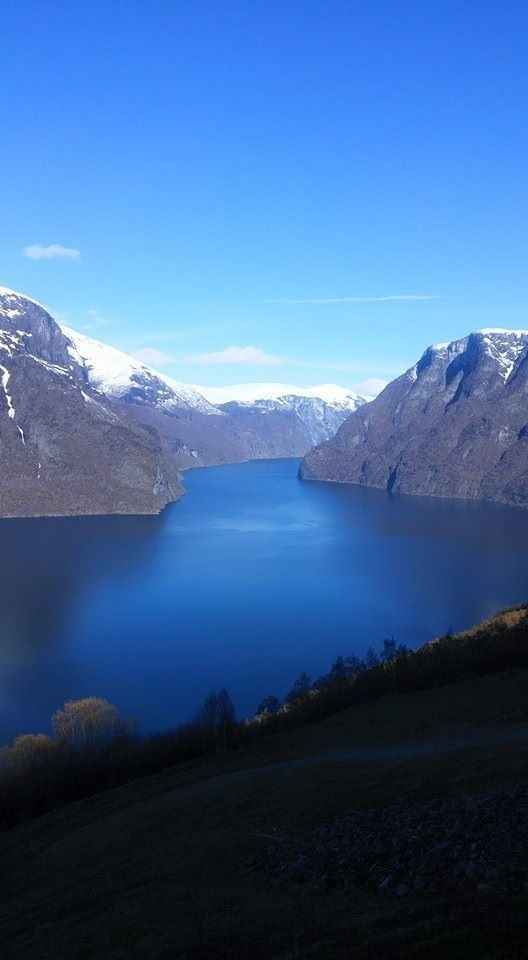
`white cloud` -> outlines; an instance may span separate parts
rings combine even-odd
[[[435,296],[427,294],[404,294],[402,295],[376,296],[360,296],[342,297],[320,298],[280,299],[265,301],[269,303],[292,304],[311,304],[322,305],[346,303],[367,303],[428,301],[436,299]]]
[[[63,259],[78,260],[80,257],[80,251],[75,248],[66,247],[60,244],[43,245],[39,244],[34,244],[25,247],[23,251],[25,257],[35,260],[45,260],[61,258]]]
[[[273,354],[269,354],[257,347],[249,345],[250,346],[230,346],[220,351],[186,356],[183,361],[188,364],[209,365],[249,364],[267,366],[278,366],[286,362],[285,358]]]
[[[150,347],[145,347],[134,352],[133,356],[144,364],[157,368],[161,368],[174,363],[175,359],[174,357],[158,349]]]

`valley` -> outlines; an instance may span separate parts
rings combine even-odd
[[[302,456],[312,445],[332,436],[351,411],[366,399],[325,384],[323,399],[315,387],[305,395],[296,388],[285,386],[291,392],[284,395],[280,388],[262,398],[254,394],[251,400],[231,400],[215,405],[193,387],[179,383],[118,350],[57,323],[41,304],[22,294],[0,286],[0,448],[3,468],[0,478],[0,517],[23,516],[156,513],[182,495],[179,470],[190,467],[262,459]]]

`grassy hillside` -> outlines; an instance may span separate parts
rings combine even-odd
[[[519,957],[528,955],[524,919],[528,898],[521,861],[510,871],[509,833],[524,830],[524,790],[528,788],[528,670],[522,664],[526,611],[510,611],[471,631],[433,644],[427,654],[450,663],[457,643],[464,652],[462,674],[454,681],[443,673],[441,686],[381,693],[376,685],[364,700],[317,719],[309,712],[317,698],[311,697],[300,711],[231,749],[190,761],[68,805],[1,834],[0,845],[4,879],[0,926],[2,956],[52,958],[224,958]],[[500,861],[504,850],[497,880],[471,875],[472,859],[489,870],[490,854]],[[435,850],[435,833],[447,847],[450,872],[447,887],[439,877],[447,871]],[[396,849],[398,882],[380,889],[384,870],[393,870]],[[501,649],[517,651],[518,665],[504,670]],[[416,836],[426,827],[433,835],[417,843]],[[427,852],[425,865],[417,863],[422,846]],[[484,656],[477,670],[478,637]],[[426,884],[419,890],[413,882],[424,875]]]

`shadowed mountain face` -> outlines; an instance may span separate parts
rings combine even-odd
[[[112,402],[93,389],[68,340],[58,325],[41,305],[4,288],[0,290],[0,516],[105,513],[150,513],[158,511],[179,493],[176,470],[165,454],[156,434],[145,430],[118,411]]]
[[[430,347],[415,366],[393,382],[373,401],[354,412],[341,427],[334,438],[315,447],[300,464],[302,478],[356,483],[402,493],[467,498],[487,498],[528,507],[528,331],[483,330],[451,343]]]

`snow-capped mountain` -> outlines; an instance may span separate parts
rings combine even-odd
[[[304,478],[348,481],[405,493],[470,498],[488,498],[528,506],[528,331],[487,328],[450,343],[440,343],[429,347],[415,365],[385,388],[373,402],[353,413],[330,441],[321,444],[307,455],[300,469]]]
[[[339,427],[352,412],[369,400],[336,385],[330,384],[308,387],[277,383],[249,383],[223,387],[197,387],[210,401],[219,404],[221,410],[232,417],[244,428],[252,427],[276,442],[286,429],[288,436],[284,455],[302,455],[311,447],[333,436]],[[282,417],[285,426],[279,425]]]
[[[127,405],[128,414],[142,423],[156,428],[180,467],[267,457],[301,456],[313,445],[332,436],[347,416],[366,400],[338,386],[298,387],[282,384],[247,384],[222,388],[195,387],[179,383],[121,351],[62,325],[62,331],[70,340],[69,356],[84,370],[91,386],[113,400]]]
[[[277,383],[240,384],[233,387],[196,387],[180,383],[115,348],[62,325],[62,330],[71,342],[70,357],[85,370],[91,386],[110,398],[129,404],[133,416],[154,425],[171,444],[171,448],[182,466],[261,456],[287,456],[302,455],[312,446],[332,436],[347,416],[367,400],[341,387],[330,384],[313,387],[300,387]],[[190,424],[178,423],[176,428],[164,418],[152,419],[155,412],[190,420]],[[196,415],[229,417],[229,422],[214,425],[205,423]]]
[[[154,513],[176,496],[180,490],[174,465],[166,456],[158,437],[122,415],[104,395],[94,390],[81,363],[72,353],[71,342],[43,306],[33,299],[0,286],[0,449],[2,461],[0,475],[0,516],[127,512]]]
[[[130,416],[157,429],[180,466],[203,465],[269,456],[301,456],[312,446],[332,436],[348,415],[367,400],[336,385],[329,384],[313,387],[301,387],[278,383],[239,384],[233,387],[197,387],[179,383],[119,350],[62,325],[62,331],[70,340],[70,356],[85,372],[92,387],[113,400],[128,404]],[[214,422],[202,418],[217,417]]]
[[[221,404],[230,402],[251,403],[264,400],[278,400],[288,397],[317,398],[329,404],[353,410],[363,403],[368,402],[372,397],[362,397],[340,386],[333,384],[325,384],[307,387],[274,382],[268,383],[260,383],[244,383],[231,386],[219,387],[195,387],[198,391],[212,403]]]
[[[153,512],[179,495],[176,469],[260,458],[302,456],[315,444],[332,436],[341,424],[365,399],[337,386],[298,387],[282,384],[247,384],[232,388],[196,388],[176,381],[123,352],[58,323],[39,302],[6,288],[0,288],[0,442],[5,465],[0,480],[0,515],[102,512]]]
[[[86,371],[89,381],[94,388],[112,398],[135,403],[146,403],[167,413],[182,410],[193,410],[208,415],[221,415],[220,411],[194,388],[177,382],[164,374],[154,370],[122,351],[78,332],[65,325],[61,325],[62,331],[71,342],[70,357]]]

